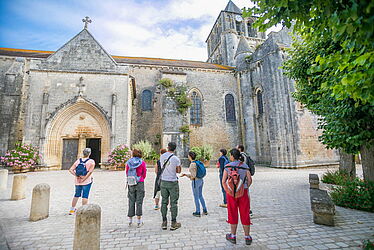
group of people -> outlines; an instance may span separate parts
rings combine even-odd
[[[181,174],[182,169],[180,160],[174,153],[176,149],[176,143],[170,142],[166,149],[160,149],[160,158],[155,167],[156,178],[154,188],[154,199],[155,203],[154,208],[156,210],[160,209],[160,199],[161,201],[162,229],[166,230],[168,227],[167,213],[170,206],[171,218],[170,230],[175,230],[181,227],[181,223],[177,221],[178,211],[179,189],[178,177],[186,177],[190,179],[195,203],[195,210],[192,215],[198,217],[202,215],[208,215],[207,207],[203,195],[204,177],[206,173],[205,167],[201,162],[196,160],[196,153],[192,152],[187,153],[190,161],[189,172]],[[246,245],[250,245],[252,241],[250,234],[250,226],[251,222],[250,215],[250,207],[249,188],[252,183],[252,176],[254,173],[254,165],[249,156],[244,153],[244,147],[238,144],[237,148],[230,149],[230,155],[228,158],[226,149],[221,149],[217,165],[223,198],[223,203],[219,206],[227,209],[228,218],[227,221],[230,225],[231,232],[226,235],[226,240],[236,245],[236,234],[239,217],[239,213],[244,232]],[[133,218],[137,216],[136,226],[140,228],[143,224],[142,218],[143,212],[142,206],[145,195],[144,181],[146,177],[147,170],[145,161],[142,160],[142,152],[137,149],[132,149],[132,156],[126,163],[126,185],[128,189],[128,222],[130,226],[134,223]],[[82,205],[87,204],[89,193],[93,180],[92,175],[95,165],[94,160],[90,159],[91,149],[86,147],[83,152],[83,158],[78,159],[68,171],[75,176],[75,192],[69,214],[74,214],[79,197],[82,197]]]

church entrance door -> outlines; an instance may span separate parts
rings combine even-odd
[[[99,138],[87,138],[86,141],[86,146],[87,148],[91,148],[91,154],[90,158],[94,160],[96,164],[95,166],[96,168],[100,167],[99,163],[101,162],[101,139]]]
[[[78,151],[78,139],[63,139],[63,150],[62,165],[62,169],[64,170],[68,170],[77,159]]]

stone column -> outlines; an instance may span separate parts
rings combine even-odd
[[[6,190],[7,186],[8,176],[8,170],[6,169],[0,169],[0,190]]]
[[[89,204],[83,206],[78,209],[76,213],[75,228],[74,240],[73,249],[78,250],[82,249],[83,250],[87,249],[94,250],[100,250],[100,238],[101,216],[101,209],[99,205],[93,204]]]
[[[50,191],[50,187],[48,184],[42,183],[44,184],[39,184],[35,186],[33,190],[31,207],[30,214],[30,218],[29,216],[30,221],[35,221],[44,219],[48,217],[49,215],[49,209]]]
[[[11,200],[18,200],[25,199],[25,183],[27,176],[22,174],[18,174],[20,175],[15,175],[13,179],[13,184],[12,189]]]

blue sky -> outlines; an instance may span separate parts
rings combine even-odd
[[[82,17],[88,16],[93,20],[88,29],[107,51],[112,55],[153,57],[196,60],[205,61],[207,57],[205,41],[220,11],[225,8],[228,0],[0,0],[0,47],[42,50],[56,50],[78,33],[83,27]],[[251,6],[250,0],[233,0],[239,8]]]

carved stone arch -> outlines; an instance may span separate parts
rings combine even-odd
[[[198,88],[194,87],[192,88],[188,91],[188,96],[191,97],[191,95],[193,92],[197,92],[202,100],[203,101],[204,101],[204,97],[202,93]]]
[[[75,99],[75,101],[69,101],[53,114],[47,123],[44,150],[44,161],[47,166],[59,169],[61,169],[62,163],[63,139],[79,139],[77,158],[82,152],[82,151],[86,146],[86,138],[94,138],[101,139],[101,159],[104,160],[107,156],[110,150],[110,141],[111,135],[110,120],[100,107],[85,99],[80,97]]]

